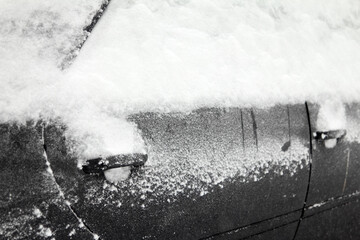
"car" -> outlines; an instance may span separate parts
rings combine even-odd
[[[187,114],[160,114],[147,113],[135,114],[129,118],[140,128],[149,147],[149,164],[132,173],[131,179],[115,185],[108,183],[103,176],[92,176],[84,173],[75,166],[76,159],[69,151],[64,133],[66,126],[56,122],[46,124],[40,123],[21,127],[1,125],[1,161],[3,167],[1,173],[3,188],[2,194],[3,230],[9,238],[32,236],[31,230],[40,222],[59,239],[66,239],[73,231],[76,238],[89,238],[89,231],[104,239],[307,239],[357,239],[359,235],[359,173],[358,143],[339,137],[334,148],[326,148],[324,142],[313,138],[316,131],[313,127],[319,109],[315,104],[276,106],[265,109],[241,109],[237,108],[221,109],[200,109]],[[46,157],[51,164],[54,178],[44,173],[46,166],[43,154],[42,130],[46,149]],[[359,122],[358,105],[347,106],[347,116]],[[10,224],[3,223],[22,219],[21,231],[10,230]],[[41,214],[40,218],[32,217],[35,207]],[[78,226],[78,217],[86,227]],[[347,136],[352,135],[352,129],[347,129]],[[69,210],[64,202],[71,202]]]
[[[76,141],[70,133],[69,119],[49,117],[26,118],[26,121],[0,121],[0,239],[290,239],[360,239],[360,145],[359,141],[360,103],[356,101],[337,106],[347,124],[320,126],[319,121],[324,119],[321,101],[306,99],[305,103],[293,102],[263,105],[200,106],[194,109],[179,111],[132,111],[126,118],[127,123],[134,127],[144,143],[146,152],[127,153],[93,158],[86,158],[77,151],[87,147]],[[98,11],[90,13],[92,20],[80,30],[64,33],[69,23],[44,25],[36,19],[39,15],[55,21],[62,20],[56,13],[36,10],[32,15],[35,23],[24,24],[29,29],[21,31],[21,35],[30,36],[45,33],[46,40],[76,33],[70,44],[55,41],[58,67],[64,71],[68,70],[91,33],[105,13],[110,1],[93,1],[90,5],[74,12],[86,17],[82,10],[98,6]],[[277,21],[286,11],[282,8],[272,8],[270,15]],[[345,122],[331,114],[324,117],[330,122]],[[169,5],[175,4],[181,7],[186,1],[167,1]],[[125,9],[129,6],[128,2],[120,6]],[[141,10],[148,10],[143,6],[137,6]],[[103,111],[111,111],[111,106]],[[90,118],[81,123],[94,120]],[[90,134],[86,138],[96,137]],[[16,25],[10,21],[9,26]],[[69,45],[74,46],[70,52]],[[89,112],[94,115],[99,112]]]

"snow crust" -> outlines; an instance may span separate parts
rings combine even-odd
[[[59,117],[68,127],[68,137],[80,145],[74,145],[74,151],[85,157],[144,151],[144,146],[135,126],[124,119],[130,114],[145,111],[188,111],[202,107],[227,107],[231,106],[250,107],[265,107],[280,103],[285,104],[302,102],[306,100],[326,105],[328,99],[336,98],[339,103],[360,101],[360,2],[355,0],[290,1],[190,0],[112,1],[72,66],[61,72],[61,64],[84,36],[83,27],[87,25],[101,4],[101,0],[59,1],[2,0],[0,10],[0,90],[0,122],[23,121],[30,119]],[[345,123],[341,117],[337,126]]]

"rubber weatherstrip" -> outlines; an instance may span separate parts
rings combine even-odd
[[[329,208],[326,208],[303,217],[303,219],[306,219],[323,213],[334,209],[342,207],[355,202],[360,202],[360,197],[358,196],[354,196],[356,197],[351,197],[348,199],[344,200],[344,201],[333,206]]]
[[[232,232],[243,229],[259,224],[273,220],[279,218],[287,216],[294,213],[302,211],[302,209],[297,209],[286,213],[280,214],[276,216],[265,219],[255,222],[245,225],[241,226],[225,231],[216,233],[212,235],[205,237],[200,238],[199,240],[202,240],[211,239],[215,237],[221,236],[226,234],[230,234]],[[284,224],[285,225],[293,223],[294,222],[292,221]],[[276,229],[277,227],[267,230],[270,231]],[[244,238],[248,238],[250,236],[247,236]],[[295,222],[297,222],[297,220],[293,221]],[[240,239],[245,239],[243,238],[242,238]],[[283,226],[282,224],[281,226]],[[254,235],[256,235],[255,233]],[[252,234],[251,236],[253,236]]]
[[[312,128],[310,118],[310,116],[308,104],[309,103],[305,102],[305,106],[306,110],[307,118],[309,129],[309,143],[310,141],[309,148],[309,169],[308,182],[305,197],[301,214],[293,237],[293,240],[295,240],[296,236],[300,226],[302,220],[303,220],[308,197],[309,193],[311,177],[312,169],[313,150],[312,141]]]
[[[359,202],[360,200],[360,198],[356,198],[356,197],[354,198],[344,202],[330,208],[324,209],[320,211],[314,213],[307,216],[304,216],[303,219],[306,219],[314,216],[337,208],[342,207],[355,202]],[[271,229],[264,230],[264,231],[247,236],[243,238],[240,239],[242,240],[248,239],[255,236],[256,236],[272,231],[286,226],[294,223],[299,222],[296,220],[294,221],[288,222],[284,224],[277,226]]]

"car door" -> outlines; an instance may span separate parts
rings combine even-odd
[[[358,140],[359,135],[360,111],[359,104],[350,104],[345,106],[346,126],[346,135],[342,138],[337,140],[337,144],[330,148],[326,146],[324,141],[312,139],[312,170],[307,205],[303,220],[300,226],[298,239],[307,239],[305,238],[320,239],[328,238],[337,239],[359,239],[360,236],[357,230],[360,224],[359,205],[360,177],[359,179],[360,163],[360,146]],[[309,108],[310,115],[313,132],[319,131],[316,128],[320,109],[319,105],[311,104]]]
[[[108,184],[103,178],[84,175],[76,169],[75,158],[67,150],[64,135],[64,127],[60,124],[49,124],[45,129],[45,142],[47,149],[47,155],[52,164],[55,175],[73,209],[85,220],[88,227],[105,239],[236,239],[275,234],[280,230],[284,239],[293,238],[302,210],[308,184],[309,170],[309,131],[306,112],[304,105],[278,106],[264,109],[216,108],[201,109],[188,113],[171,113],[167,114],[143,113],[133,115],[128,119],[138,125],[148,146],[149,159],[146,166],[133,174],[130,180],[116,185]]]

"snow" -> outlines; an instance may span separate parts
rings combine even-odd
[[[337,143],[337,139],[327,139],[329,140],[325,140],[324,143],[326,148],[333,148],[335,147]]]
[[[130,7],[119,1],[112,3],[74,64],[68,73],[71,82],[82,81],[82,85],[95,82],[103,86],[104,99],[96,86],[87,88],[98,102],[107,102],[113,111],[173,111],[193,109],[205,106],[260,106],[284,103],[302,102],[306,100],[318,102],[336,96],[342,101],[351,101],[359,98],[360,59],[359,32],[356,27],[360,24],[358,13],[360,5],[357,1],[347,1],[343,4],[338,4],[334,1],[320,1],[315,4],[309,1],[272,1],[268,3],[249,1],[184,1],[176,2],[156,1],[134,1]]]
[[[4,122],[43,118],[48,119],[60,118],[68,127],[67,136],[75,154],[82,158],[87,158],[120,153],[142,152],[146,150],[136,126],[125,119],[130,114],[146,111],[166,112],[175,111],[188,111],[202,107],[267,107],[277,104],[302,103],[306,100],[318,103],[324,106],[320,112],[325,122],[318,124],[325,128],[336,128],[345,126],[342,104],[359,100],[360,96],[360,13],[360,2],[355,0],[345,0],[340,3],[336,0],[302,1],[250,1],[192,0],[112,1],[71,67],[62,71],[61,66],[73,49],[85,35],[82,28],[90,22],[95,10],[101,5],[101,0],[59,1],[54,2],[17,0],[2,0],[0,12],[0,78],[0,121]],[[336,98],[335,108],[329,107],[328,100]]]
[[[323,206],[323,205],[327,203],[325,202],[319,202],[321,203],[313,204],[313,205],[309,207],[309,209],[316,208]]]
[[[43,215],[39,208],[35,207],[33,211],[33,214],[38,218],[40,218],[42,215],[43,217]]]
[[[165,129],[153,129],[153,146],[149,151],[149,159],[144,168],[132,174],[131,178],[114,186],[119,189],[114,196],[108,194],[111,190],[111,184],[106,184],[100,192],[97,188],[87,188],[87,197],[94,199],[101,198],[104,203],[117,205],[117,200],[130,197],[139,206],[143,204],[147,206],[163,200],[165,196],[172,202],[177,200],[179,196],[203,196],[230,183],[249,182],[259,181],[268,173],[283,174],[287,176],[292,176],[300,169],[307,165],[308,155],[308,148],[306,141],[293,136],[291,140],[291,146],[288,151],[282,151],[281,147],[288,139],[287,129],[279,131],[275,136],[265,132],[269,123],[265,118],[258,120],[259,142],[257,150],[251,134],[245,139],[246,145],[243,150],[241,139],[241,127],[226,119],[231,119],[231,113],[223,116],[208,127],[204,126],[202,121],[198,123],[190,122],[185,116],[182,122],[188,122],[188,127],[174,127],[171,133],[166,134]],[[211,118],[211,113],[207,113],[206,117]],[[280,119],[273,122],[281,121]]]
[[[1,7],[0,29],[1,37],[1,50],[6,52],[5,58],[3,58],[4,62],[14,59],[14,65],[23,64],[28,64],[34,67],[40,63],[39,60],[47,60],[59,66],[73,49],[75,45],[79,43],[83,37],[83,27],[89,24],[92,16],[95,12],[100,7],[102,0],[78,0],[75,4],[72,0],[50,1],[35,0],[31,1],[21,0],[14,1],[10,0],[1,0]],[[53,69],[46,69],[48,72]]]
[[[76,230],[74,229],[72,229],[70,233],[67,235],[70,237],[76,234]]]
[[[346,129],[346,114],[345,107],[342,102],[337,99],[333,98],[329,99],[325,99],[321,104],[321,107],[318,114],[316,125],[317,123],[316,129],[320,131],[337,130],[342,129]]]
[[[114,168],[104,171],[105,178],[110,182],[113,183],[117,183],[124,180],[128,179],[131,173],[131,167],[127,166],[127,167]],[[112,189],[111,189],[109,190],[114,190]]]
[[[53,234],[50,228],[46,227],[44,227],[41,223],[39,226],[40,233],[39,231],[38,235],[45,238],[47,237],[51,237]]]

